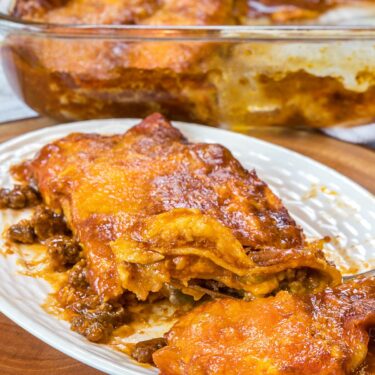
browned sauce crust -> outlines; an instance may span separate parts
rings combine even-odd
[[[44,147],[33,161],[23,164],[29,171],[26,175],[37,185],[44,200],[53,210],[64,213],[69,227],[82,246],[88,265],[88,278],[94,290],[104,299],[117,298],[125,289],[135,293],[139,299],[145,300],[150,292],[158,292],[166,283],[185,289],[191,279],[213,279],[235,289],[242,289],[256,295],[266,294],[278,287],[280,282],[286,278],[285,269],[310,269],[306,280],[312,289],[320,288],[322,283],[337,282],[340,278],[338,272],[326,262],[320,248],[305,245],[303,234],[280,201],[254,171],[245,170],[226,148],[220,145],[191,143],[161,115],[154,114],[122,135],[106,136],[91,134],[73,134]],[[56,233],[53,222],[55,212],[51,217],[51,229],[45,234],[35,225],[41,221],[44,214],[36,212],[38,220],[32,220],[36,236],[43,239]],[[274,261],[270,264],[266,254],[272,254]]]
[[[196,374],[221,374],[225,375],[262,374],[271,373],[277,375],[300,374],[339,375],[350,374],[361,365],[367,354],[369,340],[368,329],[375,326],[375,278],[355,280],[332,289],[328,289],[316,295],[300,297],[281,292],[274,297],[260,299],[249,302],[225,299],[205,304],[195,309],[180,319],[166,336],[167,346],[153,354],[153,359],[163,375]]]

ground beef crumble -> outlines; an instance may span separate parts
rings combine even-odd
[[[6,208],[17,209],[23,209],[29,207],[33,207],[41,203],[41,199],[40,195],[37,190],[30,186],[26,185],[16,185],[11,189],[0,188],[0,208],[2,209]]]
[[[55,270],[59,271],[63,271],[70,268],[80,260],[81,256],[81,248],[78,242],[72,238],[68,236],[64,235],[58,235],[50,238],[46,241],[47,251],[50,257],[52,266]]]
[[[129,292],[124,293],[117,301],[102,301],[98,295],[92,289],[87,278],[87,265],[83,255],[81,246],[72,236],[62,214],[56,212],[42,204],[39,192],[30,186],[15,185],[13,189],[0,189],[0,208],[22,209],[37,206],[30,220],[25,219],[9,227],[6,233],[8,240],[18,243],[26,244],[41,243],[46,245],[52,269],[59,272],[68,272],[66,282],[55,295],[57,302],[65,311],[70,322],[72,330],[86,337],[89,341],[104,343],[108,341],[114,329],[130,321],[130,314],[124,307],[138,303],[134,294]],[[140,342],[135,345],[131,354],[133,358],[142,363],[153,364],[152,353],[166,345],[165,339],[158,338]],[[169,298],[177,299],[174,293],[168,293]],[[166,297],[164,296],[154,295],[155,300]]]
[[[104,302],[100,300],[99,296],[94,293],[87,281],[86,274],[87,276],[86,262],[82,258],[69,272],[68,283],[58,293],[58,300],[62,306],[71,312],[71,329],[86,337],[89,340],[93,342],[107,342],[114,329],[128,322],[129,322],[129,315],[123,305],[116,301],[108,301]]]
[[[8,229],[8,233],[7,234],[9,239],[14,242],[16,243],[31,244],[35,243],[36,239],[36,235],[35,234],[34,229],[29,220],[21,220],[20,222],[13,225]]]
[[[10,226],[6,233],[8,240],[17,243],[29,244],[38,243],[45,243],[47,247],[47,251],[50,257],[52,268],[58,271],[63,271],[71,267],[80,260],[81,246],[71,237],[72,235],[62,215],[57,213],[45,206],[41,205],[36,208],[30,220],[25,219],[15,224]]]
[[[155,338],[150,340],[142,341],[137,343],[132,350],[131,355],[134,359],[141,363],[146,363],[154,365],[153,356],[152,358],[153,353],[167,345],[166,339],[162,338]]]
[[[42,241],[57,235],[71,234],[69,230],[62,214],[57,213],[45,206],[42,205],[37,207],[31,219],[31,223],[34,229],[35,234],[40,241]]]

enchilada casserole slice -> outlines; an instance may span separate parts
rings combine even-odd
[[[13,175],[37,189],[46,207],[38,207],[30,222],[10,227],[11,237],[22,242],[30,242],[37,238],[46,244],[54,260],[63,268],[71,268],[69,279],[70,287],[61,289],[59,298],[67,306],[84,298],[89,300],[72,308],[75,312],[92,311],[92,298],[99,305],[131,297],[138,301],[145,301],[168,294],[171,289],[198,301],[205,295],[224,294],[246,299],[267,295],[283,288],[297,294],[318,291],[330,284],[337,284],[341,278],[340,273],[324,257],[320,242],[307,243],[301,229],[291,217],[281,201],[257,175],[255,171],[246,171],[225,146],[190,142],[160,114],[153,114],[123,134],[107,135],[75,133],[44,146],[35,158],[13,168]]]
[[[317,375],[373,374],[369,364],[361,365],[366,357],[372,334],[370,330],[375,324],[375,277],[358,278],[334,288],[328,288],[315,295],[295,296],[283,291],[272,297],[262,298],[249,302],[226,299],[221,299],[198,307],[180,319],[166,336],[168,345],[154,354],[154,359],[162,375],[197,374],[233,375],[258,374],[292,375],[292,374]],[[371,353],[366,360],[371,362]]]

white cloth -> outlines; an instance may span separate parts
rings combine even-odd
[[[15,95],[9,85],[4,75],[3,70],[0,63],[0,123],[10,121],[37,116],[36,112],[33,111],[28,107],[19,99]]]
[[[375,148],[375,124],[367,124],[369,125],[358,126],[351,128],[334,128],[336,127],[324,129],[324,132],[332,137],[337,138],[344,141],[352,143],[356,143],[363,144]]]

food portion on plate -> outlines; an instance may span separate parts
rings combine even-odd
[[[73,134],[43,147],[35,159],[13,169],[21,173],[28,183],[36,185],[48,208],[63,213],[69,227],[82,245],[88,265],[88,278],[96,293],[105,299],[117,297],[125,291],[132,291],[139,300],[146,300],[150,293],[158,293],[166,282],[200,299],[201,295],[190,283],[199,284],[207,280],[253,295],[265,295],[279,288],[284,281],[297,289],[320,290],[322,284],[336,283],[341,279],[336,269],[325,260],[319,245],[306,243],[303,234],[280,201],[254,171],[246,171],[229,151],[220,145],[191,143],[161,115],[154,114],[122,135],[107,136],[88,134]]]
[[[74,133],[45,145],[34,157],[10,168],[12,175],[22,185],[0,191],[0,207],[14,209],[33,208],[32,217],[10,225],[5,234],[10,248],[35,244],[44,255],[44,266],[29,274],[51,280],[56,292],[46,301],[46,308],[70,322],[72,329],[94,342],[113,344],[118,336],[125,338],[141,328],[143,322],[178,321],[168,335],[128,345],[126,352],[139,362],[156,363],[164,374],[200,373],[215,374],[230,371],[223,367],[219,373],[220,364],[228,358],[239,366],[253,366],[255,371],[262,371],[259,363],[279,374],[288,374],[300,367],[289,357],[267,360],[273,349],[267,347],[262,351],[250,341],[262,337],[257,345],[273,342],[277,336],[280,350],[294,344],[300,348],[306,343],[303,333],[311,335],[311,350],[304,353],[300,365],[318,362],[329,369],[342,365],[340,374],[348,373],[362,364],[367,352],[368,337],[364,330],[374,324],[374,278],[341,285],[341,275],[334,265],[326,260],[323,251],[324,240],[309,241],[280,200],[254,170],[247,171],[226,147],[216,144],[191,142],[163,116],[154,113],[122,134],[110,135]],[[324,349],[340,332],[348,338],[336,351]],[[232,339],[223,346],[218,339],[220,332],[230,334]],[[207,325],[204,336],[199,333],[197,320]],[[286,330],[296,323],[295,330]],[[202,351],[208,355],[198,358]],[[278,329],[271,332],[273,325]]]
[[[196,308],[181,318],[166,336],[167,345],[154,354],[154,360],[163,375],[202,374],[224,374],[228,375],[261,374],[350,374],[359,368],[366,358],[369,341],[368,329],[375,324],[375,278],[370,279],[356,279],[333,288],[328,288],[318,294],[299,296],[282,291],[274,297],[262,298],[248,302],[230,299],[223,299],[210,302]]]
[[[2,59],[11,84],[29,106],[41,113],[60,120],[122,117],[143,117],[158,110],[173,119],[215,125],[224,125],[232,129],[244,130],[256,126],[306,126],[310,127],[351,126],[371,122],[375,115],[375,100],[374,78],[375,60],[373,43],[370,39],[356,40],[331,33],[329,37],[341,39],[335,44],[323,33],[317,37],[307,31],[298,34],[298,41],[285,39],[282,30],[267,34],[259,41],[257,31],[228,29],[223,26],[244,26],[288,24],[339,24],[349,18],[374,15],[374,4],[369,1],[320,1],[300,0],[222,1],[164,0],[111,1],[75,0],[64,1],[16,0],[10,14],[18,20],[48,25],[47,32],[42,31],[38,34],[10,32],[3,46]],[[218,31],[180,31],[163,29],[163,26],[218,26]],[[112,31],[101,29],[103,25],[107,27],[115,25],[135,25],[139,28]],[[148,27],[157,26],[158,30],[140,30],[141,26]],[[83,30],[82,25],[98,25]]]

